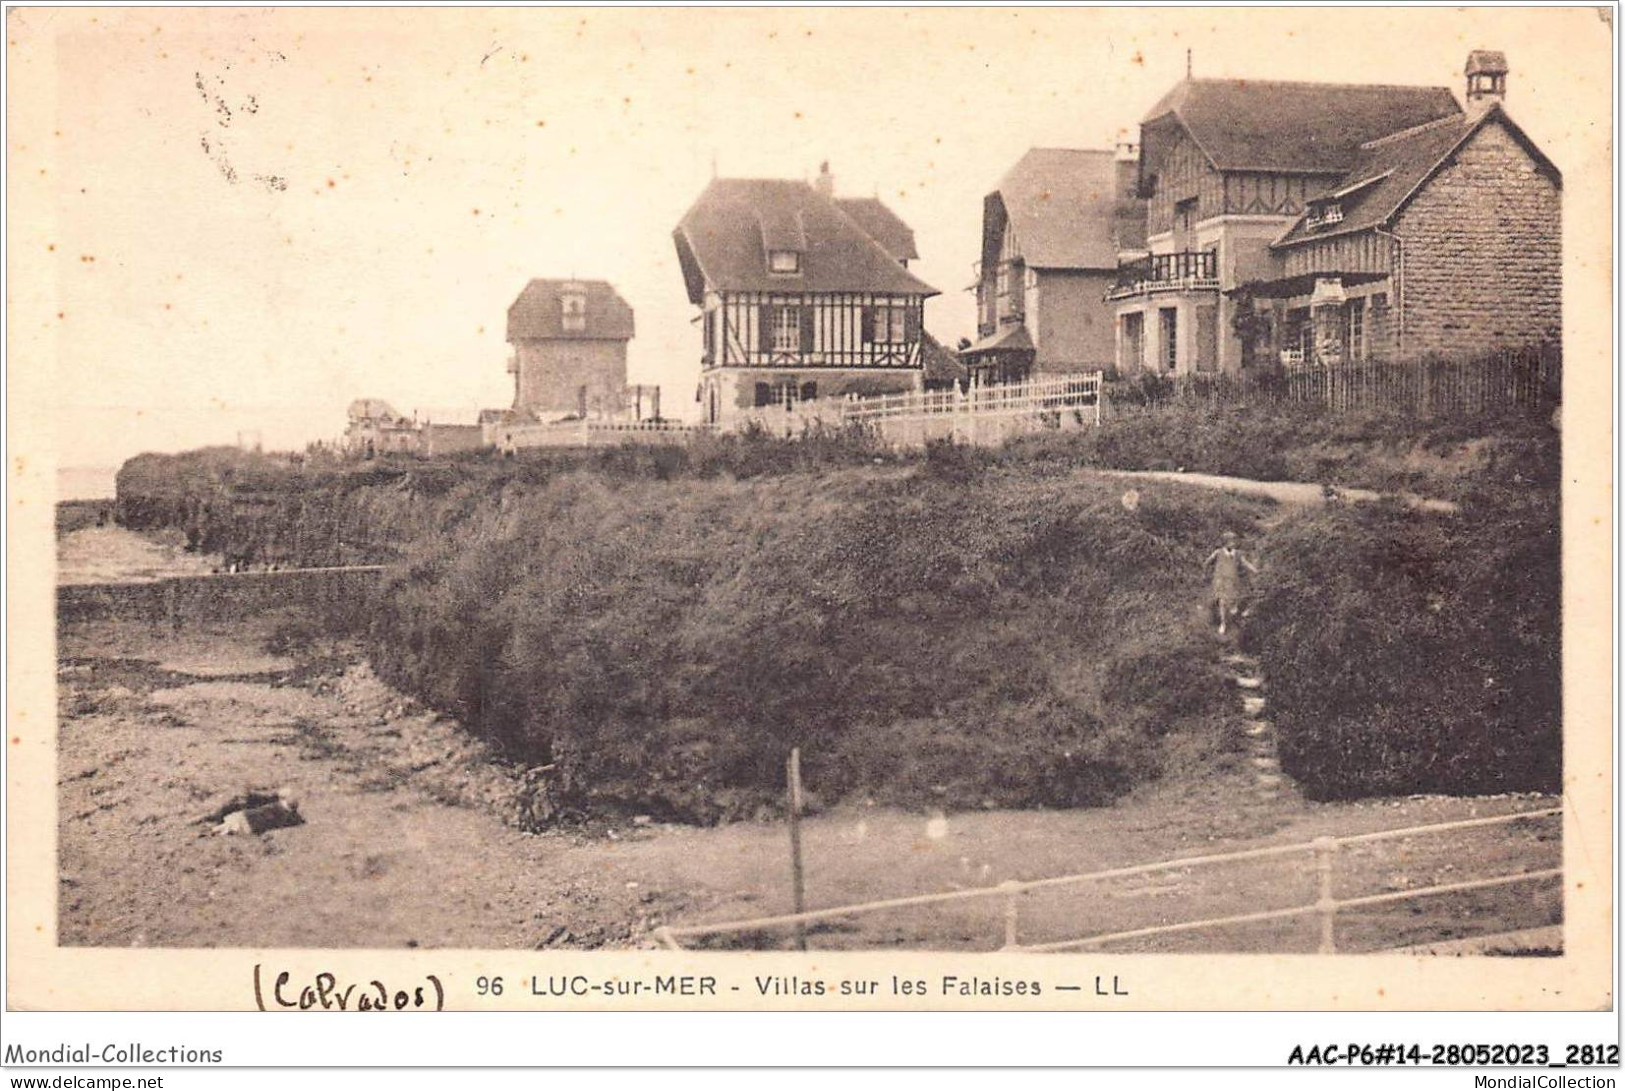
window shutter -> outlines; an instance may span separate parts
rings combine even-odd
[[[910,344],[921,341],[921,307],[919,303],[912,301],[907,306],[905,318],[905,338]]]
[[[813,352],[814,346],[814,328],[815,314],[814,307],[810,304],[803,304],[800,308],[799,318],[800,324],[800,351],[805,356]]]
[[[770,354],[773,349],[773,334],[776,310],[775,306],[764,304],[758,308],[758,348],[760,352]]]
[[[875,339],[875,315],[873,306],[864,305],[862,309],[861,328],[861,341],[866,344],[873,343]]]
[[[767,383],[758,381],[755,385],[755,407],[759,408],[771,406],[774,400],[772,387]]]

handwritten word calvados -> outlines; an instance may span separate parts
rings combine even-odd
[[[408,988],[392,989],[380,980],[344,984],[331,972],[321,971],[307,984],[293,985],[291,972],[283,971],[277,974],[267,996],[264,984],[265,974],[261,965],[254,966],[254,992],[258,1010],[312,1010],[367,1011],[444,1010],[444,986],[434,974],[425,975],[425,983]]]

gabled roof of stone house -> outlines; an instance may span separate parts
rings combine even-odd
[[[1175,119],[1217,170],[1339,175],[1352,166],[1363,143],[1462,112],[1449,88],[1228,79],[1187,79],[1179,83],[1144,115],[1142,174],[1156,173],[1172,139],[1157,134],[1167,119]]]
[[[1052,148],[1032,148],[1014,165],[984,201],[983,265],[997,260],[998,228],[1005,221],[1014,230],[1025,265],[1037,269],[1115,269],[1120,251],[1144,248],[1145,240],[1145,202],[1119,195],[1118,172],[1114,151]]]
[[[702,305],[706,290],[777,293],[840,292],[927,296],[939,293],[903,267],[888,247],[870,235],[848,211],[804,181],[772,179],[713,179],[681,220],[673,235],[690,302]],[[769,267],[768,250],[794,250],[799,256],[796,272],[772,272]]]
[[[602,280],[538,279],[530,281],[508,309],[507,342],[514,343],[521,340],[630,340],[634,335],[634,318],[632,309],[607,282]],[[563,323],[564,299],[566,295],[580,295],[585,297],[585,322],[582,330],[566,330]]]
[[[1369,141],[1361,145],[1353,165],[1319,198],[1310,202],[1310,207],[1274,245],[1283,246],[1357,232],[1390,223],[1439,170],[1443,169],[1473,136],[1492,121],[1500,124],[1560,186],[1562,177],[1554,165],[1496,103],[1476,115],[1458,114]],[[1311,218],[1317,209],[1333,202],[1338,205],[1342,218],[1335,223],[1311,226]]]

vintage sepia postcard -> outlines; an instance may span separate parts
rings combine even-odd
[[[1615,959],[1612,590],[1613,8],[64,9],[8,8],[6,1006],[20,1011],[467,1010],[1610,1010]],[[1611,1063],[1535,1036],[1502,1042],[1500,1063]]]

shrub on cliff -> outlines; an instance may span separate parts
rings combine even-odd
[[[1073,805],[1105,803],[1157,770],[1160,736],[1209,710],[1201,699],[1146,716],[1109,689],[1108,674],[1162,674],[1172,693],[1193,666],[1162,652],[1190,640],[1202,548],[1236,518],[1237,501],[1203,494],[1173,502],[1154,489],[1130,512],[1114,488],[1006,478],[957,485],[928,472],[840,472],[752,482],[616,483],[588,474],[563,475],[501,513],[488,510],[424,552],[395,583],[373,628],[376,663],[389,676],[531,763],[552,763],[561,796],[578,809],[613,807],[705,822],[746,814],[781,800],[784,755],[800,745],[808,784],[825,799],[855,793],[899,803]]]
[[[1524,488],[1450,518],[1422,518],[1400,507],[1358,507],[1294,517],[1270,538],[1267,590],[1253,619],[1280,736],[1283,767],[1316,799],[1427,792],[1452,793],[1559,790],[1562,768],[1560,562],[1556,493]]]
[[[1270,480],[1321,482],[1386,490],[1411,490],[1443,498],[1461,498],[1485,483],[1522,474],[1526,484],[1539,479],[1540,467],[1555,461],[1559,438],[1544,418],[1514,412],[1498,418],[1420,419],[1396,413],[1331,413],[1309,404],[1202,405],[1167,402],[1144,408],[1125,407],[1109,416],[1102,426],[1061,433],[1040,433],[1012,441],[1003,450],[976,452],[981,461],[1028,468],[1085,466],[1135,470],[1183,470]]]

